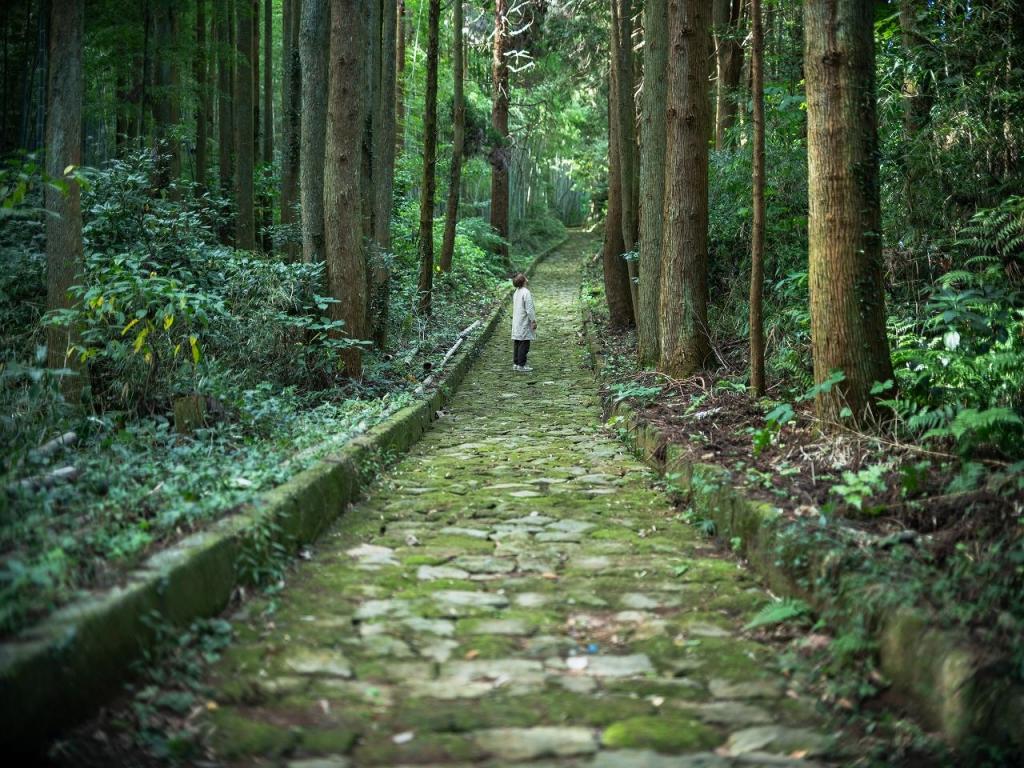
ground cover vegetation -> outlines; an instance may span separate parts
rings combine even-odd
[[[644,111],[658,46],[669,43],[650,22],[664,5],[647,2],[642,19],[644,52],[640,125],[641,192],[645,152],[669,162],[658,221],[646,222],[643,208],[621,226],[641,229],[638,294],[631,308],[625,267],[611,273],[607,238],[604,267],[592,263],[583,292],[608,341],[609,400],[628,400],[694,459],[725,465],[750,493],[786,511],[789,537],[807,547],[832,549],[838,562],[892,588],[864,595],[879,605],[928,605],[943,625],[967,627],[976,639],[1012,659],[1004,674],[1024,678],[1024,534],[1024,387],[1024,296],[1021,279],[1024,240],[1020,68],[1011,63],[1024,49],[1024,17],[1012,3],[838,3],[823,20],[823,3],[714,3],[715,17],[691,19],[716,52],[707,93],[701,93],[698,131],[707,141],[707,176],[690,162],[690,190],[674,190],[671,122],[667,155]],[[865,677],[834,696],[848,704],[875,696],[885,683]],[[672,237],[695,238],[685,270],[667,267]],[[666,299],[692,301],[691,311],[675,321],[663,311]],[[848,105],[823,93],[824,83],[855,95]],[[866,635],[852,644],[861,660],[872,657]],[[608,210],[609,233],[626,208]],[[670,61],[668,105],[671,115],[673,78]],[[849,617],[832,616],[833,629]]]
[[[0,496],[0,633],[10,634],[85,590],[111,585],[146,554],[240,508],[404,405],[465,328],[485,316],[506,290],[508,275],[584,219],[598,162],[593,152],[577,169],[570,150],[597,129],[588,126],[593,105],[577,96],[564,113],[554,110],[570,82],[517,71],[508,120],[517,140],[502,140],[490,125],[493,16],[476,9],[466,17],[462,73],[453,69],[453,20],[445,16],[435,99],[443,115],[462,110],[462,151],[455,152],[453,120],[438,121],[437,194],[421,204],[426,69],[429,57],[428,2],[389,7],[395,32],[380,41],[389,73],[365,60],[353,79],[377,90],[358,104],[369,125],[357,138],[368,169],[348,218],[323,222],[340,211],[326,159],[339,157],[319,87],[348,76],[331,70],[328,18],[354,12],[322,3],[166,2],[87,2],[84,20],[39,2],[19,2],[3,10],[5,37],[0,229],[0,313],[4,491]],[[508,153],[509,219],[503,232],[490,226],[490,154]],[[422,210],[437,251],[429,312],[422,304]],[[557,55],[521,35],[522,57],[551,72],[559,70]],[[77,103],[59,102],[53,80],[63,65],[82,89]],[[77,119],[81,144],[56,158],[51,137]],[[70,249],[50,232],[55,226],[77,244]],[[464,80],[458,108],[453,96],[455,81]],[[65,264],[66,274],[55,278],[53,263]],[[58,33],[72,36],[58,52]],[[464,161],[452,178],[452,156]]]

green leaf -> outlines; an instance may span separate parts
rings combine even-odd
[[[760,627],[776,625],[808,617],[811,613],[811,608],[807,603],[799,599],[783,599],[766,606],[754,616],[752,620],[745,625],[744,629],[749,631]]]

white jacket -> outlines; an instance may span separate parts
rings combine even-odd
[[[513,297],[512,330],[512,340],[532,340],[536,338],[533,325],[536,321],[536,315],[532,295],[528,288],[524,287],[515,290]]]

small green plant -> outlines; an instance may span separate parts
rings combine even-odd
[[[856,472],[845,470],[842,474],[843,483],[834,484],[829,492],[840,497],[843,502],[864,513],[874,514],[880,511],[878,507],[865,507],[863,503],[874,495],[884,492],[886,488],[886,474],[890,468],[890,463],[881,463],[866,467]]]
[[[251,585],[265,587],[278,582],[282,579],[290,557],[289,551],[283,540],[283,531],[275,519],[269,514],[262,514],[254,521],[244,534],[236,566],[242,581]]]
[[[773,626],[785,623],[806,621],[811,614],[811,607],[802,600],[785,598],[771,603],[763,608],[745,625],[744,629],[748,631],[766,626]]]
[[[758,429],[752,429],[753,447],[755,456],[759,455],[764,450],[774,444],[783,426],[795,419],[795,411],[789,403],[782,403],[771,410],[765,417],[765,426]]]
[[[625,400],[631,400],[643,406],[649,405],[652,402],[661,394],[663,388],[659,386],[646,386],[631,382],[612,385],[613,402],[617,404]]]

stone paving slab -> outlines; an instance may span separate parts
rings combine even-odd
[[[602,428],[595,384],[578,343],[578,269],[597,241],[579,234],[538,269],[533,281],[540,331],[529,357],[534,373],[513,373],[507,332],[497,332],[462,385],[446,414],[326,537],[278,595],[249,602],[238,619],[240,637],[211,672],[216,703],[206,715],[211,750],[224,764],[305,768],[360,768],[364,766],[574,766],[594,768],[699,768],[825,765],[842,757],[811,703],[789,689],[771,648],[744,636],[741,628],[769,597],[748,574],[681,523],[643,465]]]

